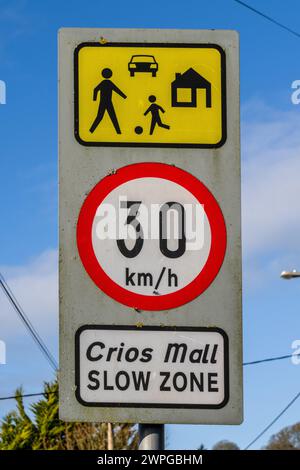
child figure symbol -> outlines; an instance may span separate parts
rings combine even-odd
[[[163,128],[167,129],[171,129],[169,125],[165,124],[161,121],[160,112],[165,113],[165,111],[161,106],[156,103],[156,96],[152,95],[150,95],[148,99],[151,104],[145,112],[144,115],[145,117],[148,113],[152,113],[151,114],[150,135],[152,135],[154,131],[156,125]]]

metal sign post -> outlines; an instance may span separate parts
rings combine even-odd
[[[139,435],[139,450],[165,450],[165,426],[162,424],[140,424],[138,429]]]
[[[239,424],[242,420],[241,252],[240,233],[240,172],[238,36],[232,31],[89,29],[62,29],[59,34],[59,62],[60,252],[60,418],[67,421],[140,423],[140,449],[160,449],[164,447],[164,423],[217,424]]]

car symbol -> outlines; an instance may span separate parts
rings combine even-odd
[[[148,73],[148,72],[152,74],[152,77],[156,77],[156,74],[158,70],[158,64],[155,59],[154,56],[150,55],[133,55],[130,60],[128,64],[128,68],[131,77],[134,77],[135,73],[140,72]]]

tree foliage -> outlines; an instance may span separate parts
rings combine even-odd
[[[300,422],[295,424],[284,428],[276,434],[271,437],[265,449],[268,450],[300,450]]]
[[[107,424],[101,423],[67,423],[59,420],[58,411],[59,406],[58,399],[58,385],[56,381],[52,383],[45,383],[44,388],[44,397],[30,406],[30,413],[26,413],[22,397],[22,388],[16,389],[16,410],[12,411],[5,416],[0,425],[0,450],[26,450],[30,449],[37,450],[106,450],[108,441],[108,428]],[[127,424],[116,424],[112,426],[113,434],[113,441],[114,449],[137,449],[137,435],[136,426]]]
[[[271,437],[268,443],[262,450],[300,450],[300,422],[293,425],[284,428],[276,434]],[[234,443],[226,440],[222,440],[214,445],[213,450],[239,450],[239,447]]]
[[[233,442],[226,440],[222,440],[218,442],[213,446],[212,450],[240,450],[238,446]]]

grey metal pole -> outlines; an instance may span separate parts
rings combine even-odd
[[[139,450],[165,450],[165,435],[164,424],[139,424]]]

